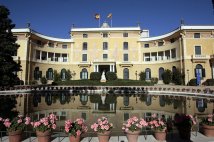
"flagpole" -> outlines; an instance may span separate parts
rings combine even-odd
[[[99,29],[100,27],[100,17],[99,19]]]
[[[111,19],[111,28],[112,26],[112,17]]]

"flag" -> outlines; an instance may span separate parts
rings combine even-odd
[[[100,14],[96,13],[95,16],[96,21],[97,20],[100,19]]]
[[[112,13],[109,13],[107,17],[108,18],[112,18]]]

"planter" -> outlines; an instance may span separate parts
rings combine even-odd
[[[166,132],[164,131],[156,131],[155,130],[154,135],[156,139],[156,140],[161,141],[165,141],[166,139]]]
[[[70,135],[69,138],[70,142],[80,142],[80,137],[82,136],[78,135],[76,137],[72,135]]]
[[[51,142],[51,131],[47,131],[43,132],[39,131],[36,131],[37,139],[38,137],[38,142]]]
[[[22,140],[22,131],[20,130],[16,130],[18,131],[8,132],[9,140],[9,142],[21,142]]]
[[[109,140],[111,131],[106,131],[103,133],[97,133],[98,138],[99,142],[108,142]]]
[[[185,125],[183,126],[178,126],[178,129],[179,135],[181,139],[190,141],[191,133],[191,126],[189,125]]]
[[[137,142],[138,141],[138,137],[141,131],[139,130],[138,131],[134,131],[134,132],[131,131],[127,131],[126,134],[128,141],[129,142]]]
[[[211,126],[203,124],[202,126],[203,130],[203,134],[208,137],[214,137],[214,126]]]

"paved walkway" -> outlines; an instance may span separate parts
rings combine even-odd
[[[192,142],[214,142],[214,137],[207,137],[200,133],[192,132],[191,137]],[[138,142],[158,142],[154,137],[153,135],[140,135],[138,139]],[[179,138],[178,134],[168,134],[167,137],[167,141],[165,142],[185,142],[185,141]],[[110,142],[128,142],[126,136],[112,136],[109,141]],[[82,138],[81,142],[99,142],[97,137],[87,137],[83,139]],[[68,137],[58,137],[54,139],[53,138],[52,142],[69,142],[69,141]],[[26,139],[22,142],[38,142],[37,138],[35,137],[31,137],[31,138]],[[2,142],[9,142],[8,138],[9,137],[6,136],[2,137],[2,140],[0,140]]]

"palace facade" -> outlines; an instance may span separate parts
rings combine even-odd
[[[162,79],[161,74],[167,69],[173,71],[178,68],[185,76],[185,84],[191,79],[196,78],[196,74],[199,74],[201,78],[201,82],[214,77],[214,26],[187,26],[183,25],[169,33],[160,36],[152,37],[149,36],[149,30],[143,30],[139,27],[109,27],[107,23],[104,23],[100,28],[71,28],[70,37],[69,39],[63,39],[46,36],[35,31],[30,28],[18,29],[13,29],[12,32],[17,38],[17,42],[20,46],[16,55],[13,56],[14,60],[20,60],[22,68],[22,71],[18,73],[19,78],[27,84],[35,80],[40,82],[41,77],[45,76],[49,81],[50,84],[54,77],[53,74],[54,70],[61,74],[62,79],[65,79],[65,70],[71,70],[72,80],[83,79],[90,79],[90,72],[115,72],[120,79],[130,79],[134,80],[139,79],[139,73],[143,71],[146,73],[146,80],[150,80],[152,78],[158,78],[160,84]]]

